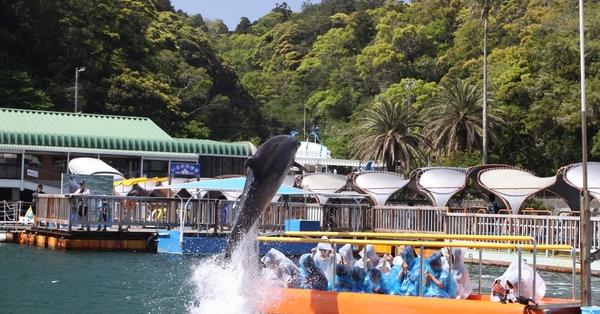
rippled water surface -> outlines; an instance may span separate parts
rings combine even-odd
[[[131,313],[180,313],[188,311],[193,296],[198,295],[192,278],[197,265],[201,264],[202,259],[198,258],[139,253],[103,252],[65,252],[33,247],[0,243],[0,296],[3,313],[77,313],[81,312],[98,313],[126,312]],[[570,297],[571,293],[571,275],[541,272],[548,285],[548,296]],[[487,292],[493,278],[501,274],[504,269],[500,267],[484,266],[482,282],[483,291]],[[600,304],[600,278],[593,278],[593,289],[595,304]],[[475,290],[478,289],[477,266],[471,264],[470,269]]]

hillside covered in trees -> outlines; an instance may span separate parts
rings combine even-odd
[[[306,108],[309,130],[315,129],[337,157],[378,158],[400,163],[404,169],[424,164],[471,165],[480,162],[484,19],[487,24],[489,162],[514,164],[544,175],[552,174],[559,166],[580,160],[578,25],[576,2],[569,0],[414,0],[410,3],[388,0],[323,0],[317,4],[305,3],[301,12],[295,13],[283,2],[255,22],[243,17],[236,29],[229,30],[223,22],[175,11],[168,0],[81,1],[67,0],[56,1],[0,0],[0,106],[72,111],[74,67],[85,66],[87,70],[81,74],[80,107],[83,112],[148,116],[174,136],[235,140],[261,140],[271,135],[303,130],[303,115]],[[586,18],[589,130],[592,158],[600,156],[600,2],[586,0]]]

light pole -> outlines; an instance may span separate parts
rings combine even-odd
[[[304,103],[303,122],[303,137],[301,141],[301,142],[304,141],[306,142],[305,154],[306,157],[308,153],[308,139],[306,136],[306,111],[307,107],[306,103]]]
[[[407,102],[409,107],[413,106],[412,105],[412,88],[415,83],[415,80],[413,79],[408,79],[406,82],[406,88],[408,93],[408,97]]]
[[[591,244],[590,213],[588,183],[587,162],[587,141],[586,118],[586,99],[585,80],[584,17],[583,0],[579,0],[579,13],[580,69],[580,92],[581,112],[582,156],[582,195],[580,213],[580,259],[581,291],[581,306],[590,306],[592,297],[591,294],[591,263],[590,256]]]
[[[77,113],[78,107],[78,83],[79,73],[85,71],[85,67],[76,68],[75,71],[75,88],[74,107],[74,112]]]

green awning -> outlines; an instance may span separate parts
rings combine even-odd
[[[249,144],[244,142],[231,143],[194,139],[173,139],[148,118],[129,117],[26,110],[0,108],[0,144],[45,147],[59,147],[106,150],[175,153],[244,157],[251,155]]]

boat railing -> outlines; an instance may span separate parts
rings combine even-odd
[[[524,251],[532,251],[532,268],[533,274],[532,279],[533,295],[535,295],[537,265],[536,260],[537,253],[541,251],[562,251],[570,253],[573,265],[571,276],[572,299],[575,300],[576,292],[575,288],[576,276],[575,269],[576,263],[575,250],[570,245],[557,245],[537,244],[535,240],[528,236],[500,236],[488,235],[478,236],[466,234],[454,234],[408,233],[338,232],[287,232],[274,236],[258,236],[256,241],[269,242],[292,243],[330,243],[336,252],[338,245],[349,244],[359,246],[374,245],[398,247],[403,246],[411,246],[419,249],[419,256],[424,257],[425,249],[458,248],[469,248],[479,250],[479,286],[478,293],[482,295],[482,249],[509,250],[517,251],[518,262],[518,283],[522,278],[522,255]],[[419,296],[423,296],[424,269],[423,258],[420,258],[420,268],[421,280],[419,280]],[[517,297],[521,296],[520,285],[517,285]],[[334,281],[331,285],[335,287],[335,276],[331,276]],[[321,238],[325,235],[329,238]]]

